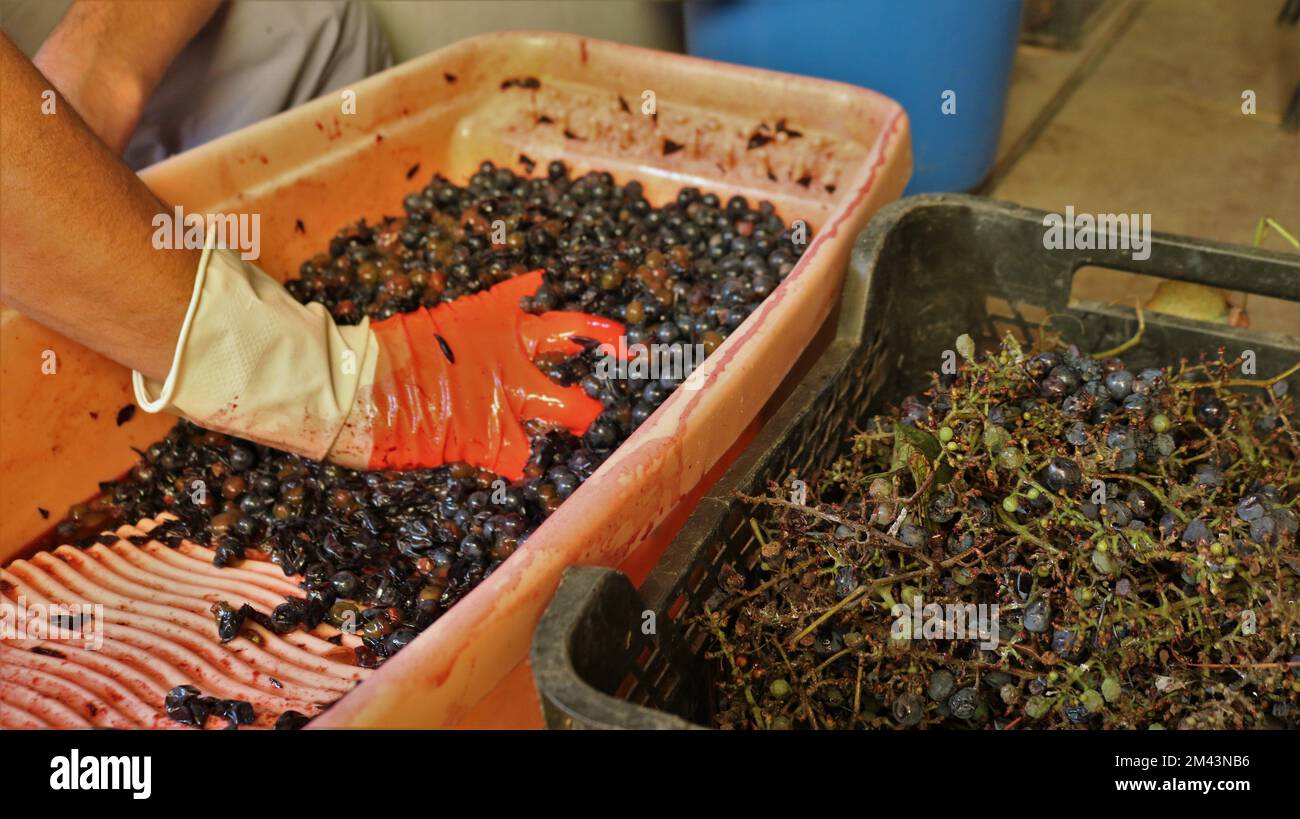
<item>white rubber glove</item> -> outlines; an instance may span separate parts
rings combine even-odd
[[[544,272],[537,270],[500,282],[485,291],[430,308],[421,308],[373,323],[339,327],[321,304],[301,305],[275,280],[233,252],[209,247],[202,255],[192,297],[169,374],[162,385],[134,373],[136,400],[148,413],[170,408],[204,427],[352,468],[407,469],[465,461],[513,479],[521,479],[531,451],[525,420],[534,419],[582,436],[604,407],[577,387],[556,385],[534,366],[535,356],[545,353],[577,354],[585,348],[576,338],[614,347],[624,328],[618,322],[575,312],[524,313],[519,301],[542,286]]]
[[[370,453],[362,419],[354,417],[352,427],[366,440],[353,440],[354,435],[339,436],[351,414],[365,413],[357,399],[362,386],[372,384],[378,349],[367,319],[354,326],[338,326],[322,304],[301,305],[273,278],[232,251],[213,247],[210,240],[200,259],[193,292],[169,373],[162,385],[134,371],[133,380],[136,402],[150,414],[169,409],[208,429],[220,431],[316,459],[326,458],[351,466],[364,466]]]

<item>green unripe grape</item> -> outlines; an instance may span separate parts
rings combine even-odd
[[[1103,682],[1101,688],[1102,695],[1108,703],[1113,703],[1120,698],[1122,691],[1120,683],[1114,677],[1107,677]]]
[[[1024,709],[1025,715],[1032,720],[1036,720],[1042,718],[1050,709],[1050,701],[1043,697],[1039,696],[1032,696],[1026,703]]]
[[[1112,573],[1114,569],[1114,563],[1104,551],[1099,550],[1094,552],[1091,559],[1094,567],[1097,571],[1103,574],[1108,575]]]
[[[1099,693],[1094,689],[1088,689],[1083,692],[1080,699],[1085,708],[1091,713],[1096,713],[1102,710],[1104,707],[1103,695]]]

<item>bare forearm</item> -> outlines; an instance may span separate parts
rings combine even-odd
[[[64,99],[56,99],[53,113],[43,113],[43,95],[51,86],[7,38],[0,35],[0,164],[0,301],[125,365],[159,379],[166,375],[189,299],[200,254],[194,250],[161,250],[153,247],[153,216],[169,211],[128,168],[98,141]]]
[[[117,154],[123,151],[147,102],[173,60],[215,12],[221,0],[173,0],[169,2],[105,2],[101,0],[80,0],[73,4],[34,58],[34,64],[83,117],[88,126]]]

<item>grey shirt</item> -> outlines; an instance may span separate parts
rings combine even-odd
[[[176,58],[148,103],[123,155],[128,165],[138,169],[352,83],[393,64],[388,41],[369,4],[339,0],[302,0],[274,2],[236,2],[226,2]],[[36,0],[40,8],[24,0],[4,0],[3,30],[23,49],[32,54],[52,29],[51,6],[59,6],[57,20],[71,3]]]

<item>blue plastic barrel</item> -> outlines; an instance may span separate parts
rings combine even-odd
[[[718,60],[838,80],[877,90],[904,105],[911,121],[915,170],[905,193],[972,190],[988,173],[996,154],[1020,20],[1021,0],[694,0],[686,5],[686,39],[691,54]]]

